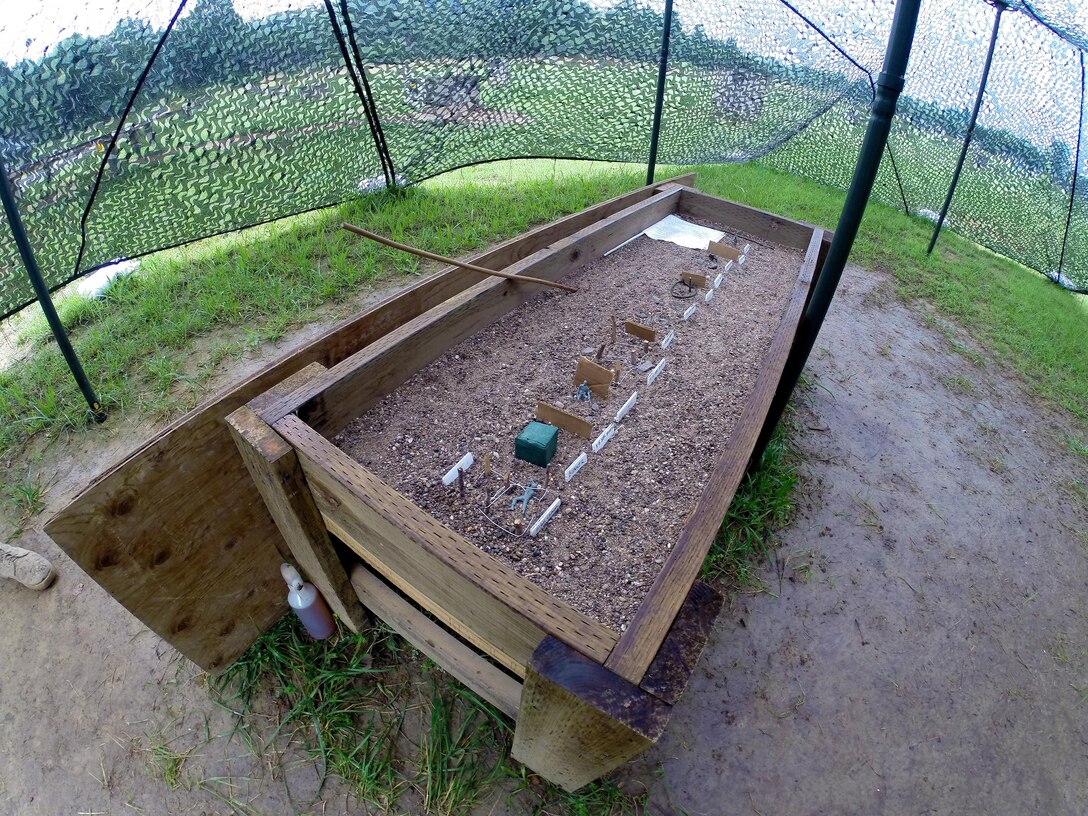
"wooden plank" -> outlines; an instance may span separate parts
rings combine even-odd
[[[708,246],[709,252],[717,256],[728,260],[737,261],[743,253],[740,249],[727,244],[711,241]]]
[[[654,329],[632,320],[625,320],[624,327],[627,333],[649,342],[656,342],[657,334]]]
[[[322,437],[296,416],[287,416],[273,427],[295,448],[318,507],[329,530],[405,594],[462,637],[522,677],[535,647],[547,635],[554,636],[602,662],[616,643],[617,634],[556,599],[439,522]]]
[[[606,663],[608,667],[634,683],[640,683],[648,667],[656,654],[699,572],[744,473],[780,379],[789,354],[821,247],[823,230],[816,227],[811,233],[807,251],[793,291],[767,353],[763,359],[759,376],[695,509],[683,528],[680,538]]]
[[[296,411],[309,425],[328,437],[334,435],[420,369],[449,349],[539,293],[527,292],[525,287],[497,278],[479,283],[411,321],[330,369],[327,374],[313,381],[260,413],[269,425]],[[512,266],[506,271],[531,273],[548,279],[559,277],[576,265],[591,263],[622,239],[638,233],[673,210],[686,187],[657,194],[563,239]]]
[[[386,334],[474,284],[475,274],[446,268],[331,329],[327,334],[291,351],[167,427],[100,475],[44,527],[47,533],[94,580],[159,635],[206,671],[222,671],[286,610],[282,581],[278,574],[277,529],[243,463],[224,420],[230,413],[314,361],[331,367]],[[469,258],[478,265],[505,268],[600,220],[650,198],[660,185],[649,185],[542,226]],[[693,173],[674,180],[679,185],[694,184]]]
[[[583,382],[587,383],[591,392],[601,399],[608,399],[610,395],[610,387],[614,374],[612,370],[596,363],[584,356],[580,356],[572,380],[573,385],[580,386]]]
[[[591,439],[593,431],[591,423],[584,419],[548,403],[543,401],[538,401],[536,409],[536,418],[543,422],[551,424],[585,439]]]
[[[696,581],[680,609],[661,647],[646,672],[640,685],[642,689],[671,704],[677,703],[681,698],[709,637],[711,630],[723,604],[722,594],[701,581]]]
[[[746,233],[757,239],[765,240],[806,251],[814,226],[790,220],[775,214],[726,201],[717,197],[694,190],[683,189],[677,209],[681,213],[695,217],[708,219],[715,223]]]
[[[360,599],[370,610],[417,649],[440,665],[443,669],[512,719],[516,719],[523,685],[487,660],[412,605],[362,563],[355,563],[350,570],[350,580]]]
[[[690,272],[681,272],[681,280],[690,286],[700,289],[706,288],[707,284],[707,276],[698,273]]]
[[[250,407],[243,406],[230,415],[227,420],[241,456],[296,564],[304,576],[319,590],[333,612],[353,631],[358,632],[366,625],[366,615],[331,542],[304,479],[297,457],[289,444],[258,417]]]
[[[547,638],[534,652],[524,686],[512,749],[512,757],[550,781],[570,792],[602,776],[654,744],[663,732],[671,712],[670,706],[553,638]]]

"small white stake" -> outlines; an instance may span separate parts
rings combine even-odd
[[[748,243],[746,243],[743,249],[742,254],[747,255],[750,251],[752,246]]]
[[[534,522],[530,528],[529,533],[530,537],[535,538],[543,527],[554,515],[559,508],[561,504],[560,498],[556,498],[543,514]]]
[[[564,470],[564,478],[565,482],[569,482],[582,468],[587,463],[588,459],[587,455],[584,451]]]
[[[442,478],[442,482],[444,486],[450,486],[458,477],[458,472],[461,468],[466,471],[471,467],[474,462],[474,458],[472,453],[468,451]]]
[[[734,261],[730,260],[728,261],[727,261],[724,268],[724,272],[727,272],[731,270],[734,265]]]
[[[685,321],[689,320],[694,313],[696,309],[696,305],[694,304],[685,311],[681,320]]]
[[[714,281],[714,287],[715,289],[719,288],[722,282],[724,277],[723,273],[719,273],[716,277]]]
[[[738,266],[743,265],[745,264],[746,260],[746,255],[742,255],[737,259]]]
[[[647,385],[652,385],[658,377],[665,367],[667,360],[663,358],[648,375],[647,380]]]
[[[675,338],[675,331],[670,330],[661,343],[661,349],[667,349],[671,344]]]
[[[713,299],[714,295],[714,289],[709,289],[704,298],[704,302],[709,303]]]
[[[594,453],[598,453],[609,442],[616,432],[616,425],[613,423],[608,426],[592,444],[592,449]]]
[[[615,417],[615,422],[621,422],[634,406],[636,404],[639,392],[635,391],[632,394],[619,410]]]

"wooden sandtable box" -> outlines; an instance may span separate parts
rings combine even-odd
[[[787,279],[784,307],[770,310],[775,324],[742,408],[649,588],[623,627],[607,625],[560,599],[421,508],[333,443],[334,438],[426,367],[520,308],[541,308],[581,294],[542,296],[540,286],[494,278],[466,280],[462,289],[329,368],[314,362],[248,403],[228,418],[241,454],[292,554],[339,611],[352,608],[356,599],[465,684],[516,720],[513,756],[544,777],[572,791],[597,778],[657,741],[686,685],[722,602],[719,594],[696,578],[749,462],[788,357],[799,320],[825,250],[824,231],[719,199],[675,183],[664,183],[642,200],[600,219],[506,267],[505,272],[565,281],[671,213],[750,237],[768,252],[777,247],[797,262],[779,271]],[[691,260],[693,272],[706,274],[708,253],[675,248]],[[566,461],[556,461],[548,477],[561,480]],[[702,289],[693,305],[710,308]],[[654,398],[640,371],[645,401]],[[623,400],[614,397],[608,405],[613,413]],[[420,478],[441,477],[432,469]]]

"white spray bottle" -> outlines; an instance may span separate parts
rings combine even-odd
[[[296,569],[284,562],[281,566],[281,574],[289,587],[288,602],[306,629],[310,636],[318,640],[326,639],[336,631],[336,626],[331,613],[324,599],[313,585],[304,581]]]

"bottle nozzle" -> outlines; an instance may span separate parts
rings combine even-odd
[[[287,563],[281,563],[281,575],[291,589],[298,591],[302,589],[304,583],[301,576],[293,566]]]

